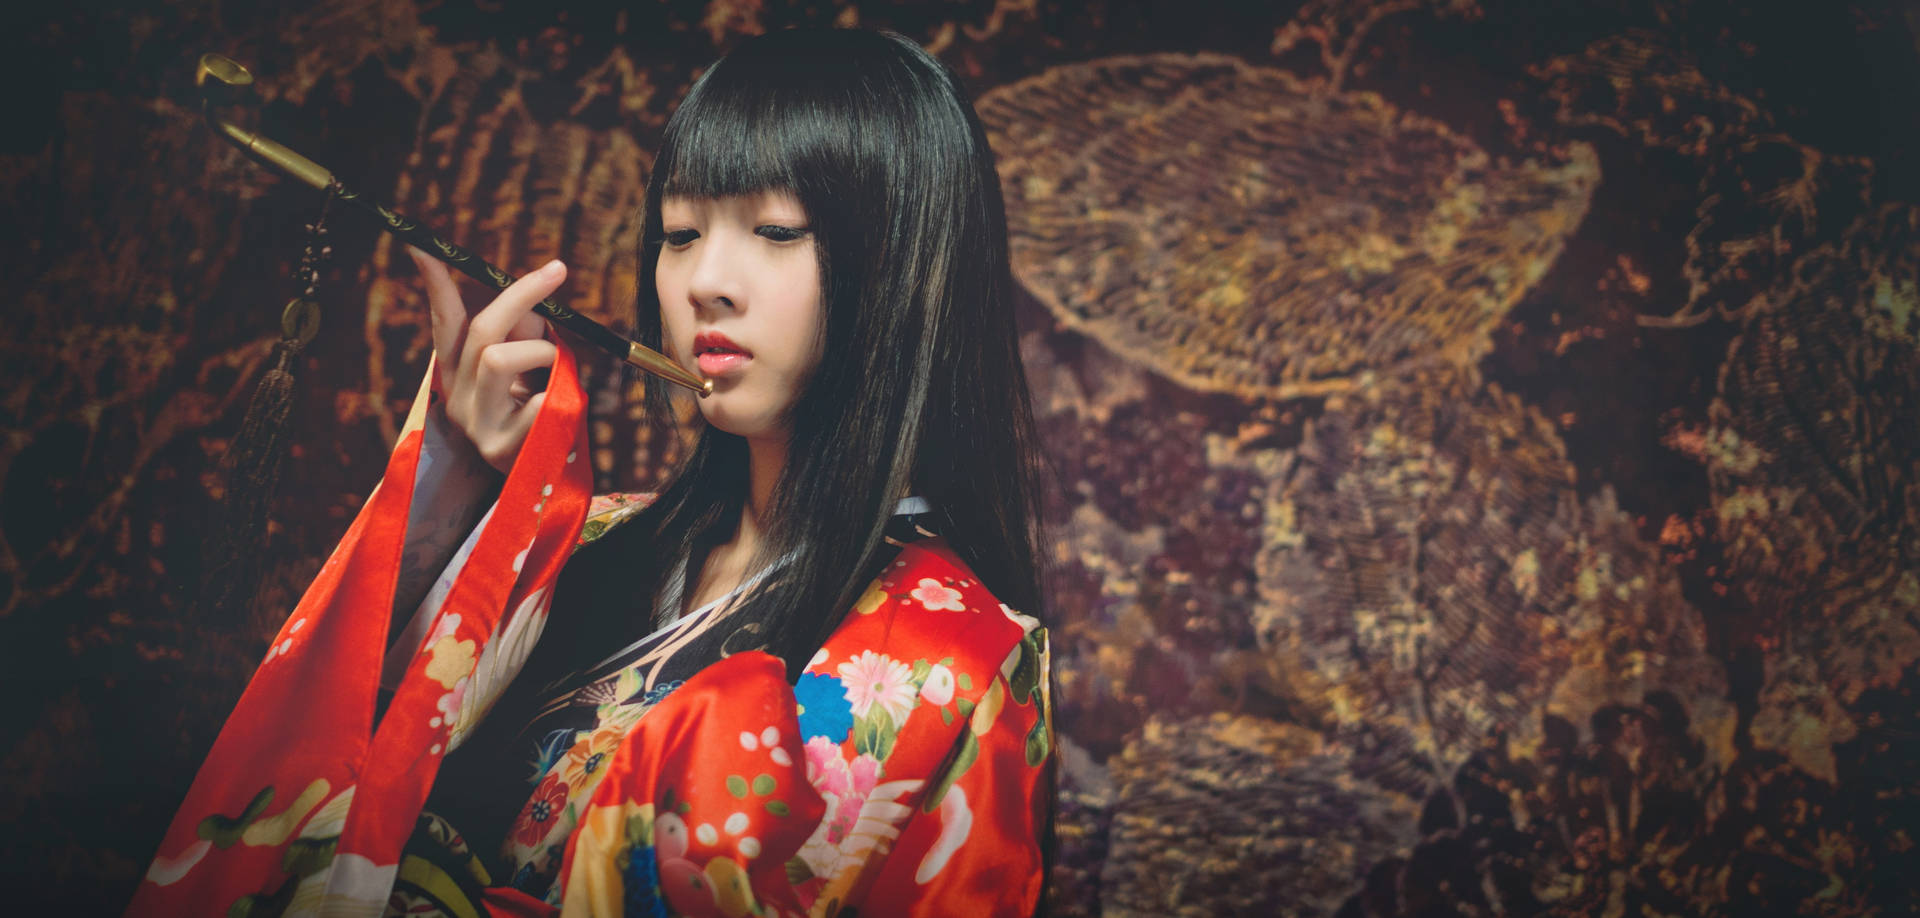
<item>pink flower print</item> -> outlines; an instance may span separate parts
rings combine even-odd
[[[851,776],[846,767],[839,744],[823,736],[816,736],[807,741],[804,747],[807,780],[822,794],[842,794],[851,791]]]
[[[955,690],[955,676],[949,668],[941,664],[933,664],[920,690],[920,697],[930,704],[937,706],[948,704],[952,700]]]
[[[881,763],[871,755],[863,753],[855,756],[846,766],[851,782],[852,792],[863,798],[868,795],[877,784],[881,774]]]
[[[922,578],[910,593],[911,597],[920,602],[928,611],[965,611],[966,607],[962,601],[962,595],[959,591],[943,585],[933,578]]]
[[[841,746],[821,737],[814,737],[805,746],[808,780],[828,805],[823,823],[827,828],[825,842],[835,847],[853,828],[866,799],[878,783],[881,773],[881,763],[871,755],[859,754],[850,762],[843,757]]]
[[[906,664],[868,650],[837,668],[854,717],[865,717],[876,703],[890,715],[896,727],[904,722],[914,703],[916,689],[911,680],[911,668]]]
[[[457,721],[465,696],[472,682],[471,677],[461,677],[452,688],[438,699],[437,708],[441,712],[437,722],[433,726],[445,725],[449,730],[453,729]]]

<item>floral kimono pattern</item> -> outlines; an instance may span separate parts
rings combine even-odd
[[[417,646],[403,639],[401,677],[383,716],[373,717],[412,485],[420,455],[424,389],[380,484],[280,631],[209,753],[129,908],[130,915],[567,915],[922,914],[1012,914],[1032,911],[1042,883],[1036,834],[1047,796],[1044,762],[1050,750],[1044,628],[997,602],[937,538],[906,545],[791,687],[779,663],[761,652],[736,653],[684,680],[612,704],[592,729],[559,737],[508,839],[561,860],[547,898],[496,884],[454,829],[422,809],[442,762],[500,697],[543,631],[557,574],[583,533],[597,535],[635,507],[618,506],[588,522],[591,476],[585,464],[584,396],[563,343],[542,409],[517,461]],[[430,859],[414,854],[415,836],[441,843]]]
[[[875,914],[1027,914],[1038,901],[1041,874],[1036,832],[1048,792],[1043,764],[1051,749],[1044,628],[995,600],[939,539],[929,539],[907,545],[790,688],[780,661],[760,652],[739,653],[705,669],[655,706],[624,739],[583,810],[563,870],[562,908],[565,915],[832,915],[851,910]]]

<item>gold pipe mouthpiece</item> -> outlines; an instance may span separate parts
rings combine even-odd
[[[711,394],[713,387],[712,380],[700,377],[660,353],[644,347],[636,342],[630,344],[626,362],[640,369],[697,392],[703,398]]]

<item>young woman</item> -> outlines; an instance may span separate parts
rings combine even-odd
[[[1025,610],[1038,608],[1031,418],[1015,337],[1002,200],[984,132],[951,72],[898,35],[834,30],[775,33],[747,41],[698,79],[669,124],[646,191],[637,324],[641,340],[713,380],[697,444],[658,497],[584,501],[583,408],[570,354],[529,311],[565,279],[557,261],[524,278],[470,317],[444,268],[418,255],[434,317],[436,401],[411,424],[382,484],[281,634],[197,779],[133,909],[154,915],[188,901],[237,913],[570,914],[1022,914],[1037,907],[1050,792],[1045,633]],[[385,660],[387,693],[356,708],[358,682],[323,701],[295,673],[335,681],[387,633],[363,607],[386,596],[408,621]],[[282,723],[295,704],[328,735],[296,737]],[[674,417],[664,384],[648,390],[652,418]],[[276,729],[303,753],[248,742]],[[534,393],[526,374],[548,367],[552,386]]]

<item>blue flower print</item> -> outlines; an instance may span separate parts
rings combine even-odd
[[[795,686],[795,696],[801,711],[798,718],[800,736],[803,740],[822,735],[834,743],[843,742],[851,731],[853,724],[851,708],[840,679],[830,675],[806,672]]]
[[[625,855],[624,873],[625,915],[629,918],[669,918],[670,914],[660,888],[657,862],[653,846],[634,846]]]

